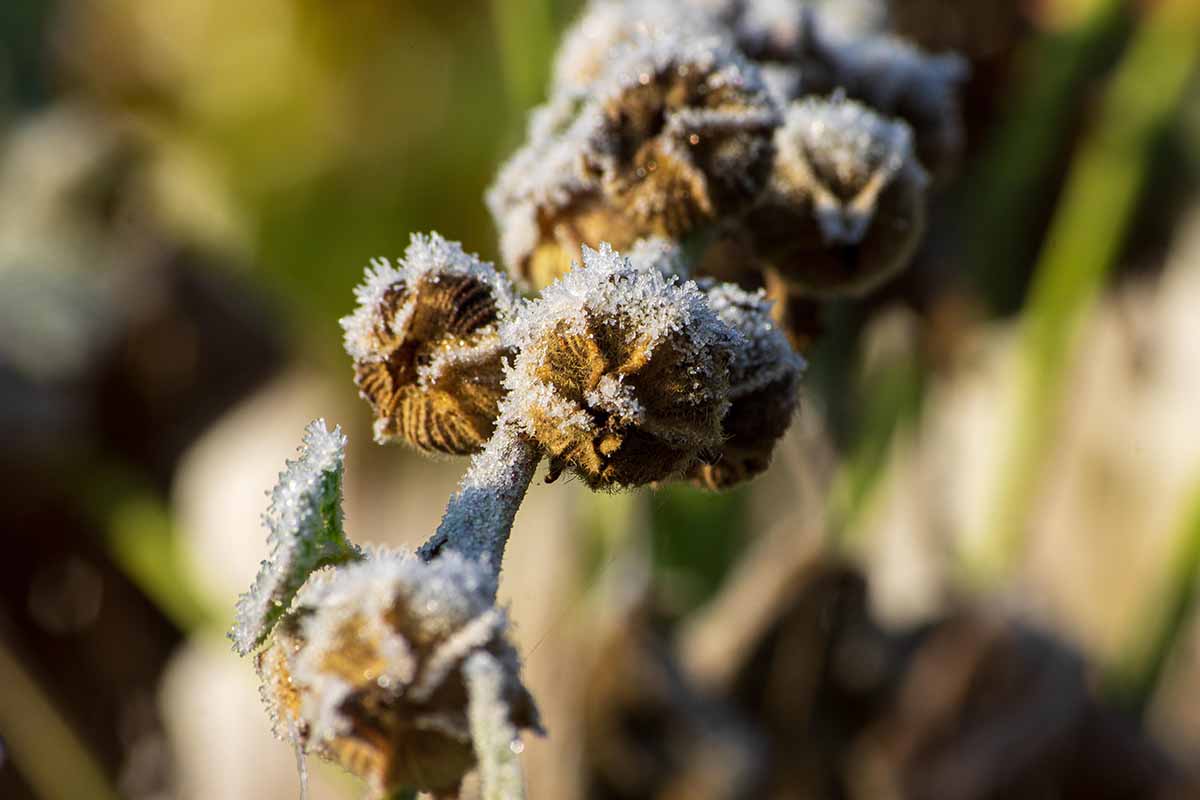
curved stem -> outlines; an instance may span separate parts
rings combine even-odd
[[[506,544],[516,515],[541,457],[541,451],[503,418],[484,450],[473,457],[471,464],[456,493],[451,498],[437,531],[418,550],[418,556],[427,562],[446,550],[454,550],[470,560],[486,559],[498,578]]]

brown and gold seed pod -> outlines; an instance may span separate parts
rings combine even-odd
[[[813,297],[864,294],[892,277],[909,263],[924,232],[928,179],[912,153],[910,129],[903,122],[884,118],[857,102],[835,97],[828,99],[813,98],[791,104],[776,139],[778,153],[770,185],[759,204],[744,218],[758,254],[801,292]]]
[[[596,151],[586,157],[610,204],[625,210],[642,234],[676,238],[714,219],[733,215],[748,207],[766,184],[773,156],[772,134],[780,119],[756,68],[717,38],[690,42],[674,38],[648,41],[615,61],[596,91],[604,119],[596,138]]]
[[[429,237],[415,236],[398,268],[380,261],[357,292],[360,303],[354,314],[344,319],[346,347],[355,362],[355,382],[375,413],[376,441],[402,440],[425,452],[468,454],[479,450],[491,436],[503,391],[502,359],[511,353],[500,343],[499,326],[511,313],[515,299],[507,280],[488,265],[434,234]]]
[[[604,241],[621,250],[646,237],[677,238],[748,208],[766,184],[773,156],[772,134],[780,119],[755,67],[719,38],[685,39],[674,36],[643,36],[619,53],[585,95],[557,95],[531,119],[528,144],[505,165],[486,198],[501,234],[505,261],[515,277],[539,289],[580,261],[582,245],[595,247]]]
[[[723,490],[761,474],[769,465],[774,447],[790,426],[799,402],[799,385],[806,363],[793,350],[784,334],[771,320],[771,305],[762,292],[749,293],[733,285],[706,282],[702,285],[710,306],[719,318],[741,334],[743,344],[736,349],[730,368],[730,406],[723,419],[724,443],[714,459],[694,466],[688,475],[695,484],[711,490]]]
[[[519,729],[539,729],[536,707],[519,679],[518,657],[505,636],[506,616],[491,605],[487,578],[477,565],[452,554],[425,563],[411,555],[383,552],[319,578],[297,598],[297,607],[278,628],[269,647],[258,656],[263,696],[272,711],[277,734],[365,779],[376,796],[385,797],[403,787],[439,792],[453,791],[477,760],[466,715],[470,688],[462,667],[472,652],[487,652],[504,670],[502,697],[509,722]]]
[[[722,440],[720,423],[728,404],[728,366],[740,339],[710,309],[695,284],[679,285],[656,270],[640,269],[605,245],[598,251],[584,248],[584,264],[544,291],[539,299],[526,308],[514,330],[519,351],[508,379],[507,413],[550,456],[552,479],[568,468],[594,489],[632,487],[660,481],[683,472],[702,455],[718,450]]]

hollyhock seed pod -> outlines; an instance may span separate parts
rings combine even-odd
[[[904,122],[886,119],[860,104],[837,96],[827,99],[810,99],[792,104],[776,137],[778,154],[771,182],[761,202],[744,220],[754,239],[758,253],[793,285],[812,296],[859,295],[879,285],[908,264],[924,232],[928,178],[913,154],[910,131]]]
[[[313,577],[277,630],[270,647],[256,656],[264,696],[279,736],[336,763],[365,780],[380,798],[405,786],[434,792],[454,790],[476,760],[468,718],[469,681],[463,666],[474,653],[487,653],[501,668],[500,694],[510,723],[516,729],[539,729],[536,707],[519,678],[518,657],[505,636],[507,617],[491,603],[494,577],[481,566],[450,552],[428,563],[409,554],[383,551],[355,564]]]
[[[375,413],[376,441],[404,440],[421,451],[466,454],[478,451],[491,435],[502,394],[502,359],[509,354],[497,335],[500,324],[510,317],[516,301],[510,283],[490,265],[463,252],[461,246],[435,235],[415,236],[397,268],[379,259],[356,292],[360,307],[343,321],[346,349],[355,361],[355,382]]]
[[[507,265],[516,277],[540,289],[580,260],[582,245],[597,246],[603,240],[622,250],[648,236],[676,238],[747,208],[765,186],[773,156],[772,135],[780,117],[755,68],[719,37],[688,39],[673,35],[641,37],[620,51],[586,93],[558,95],[531,120],[528,143],[505,165],[486,198],[502,236],[501,248]]]
[[[541,297],[526,308],[511,332],[519,351],[505,384],[509,387],[506,415],[551,458],[551,480],[568,468],[594,489],[632,487],[663,480],[686,469],[701,455],[719,449],[722,439],[720,423],[728,406],[728,367],[741,338],[714,314],[693,282],[680,285],[655,270],[639,269],[604,244],[598,252],[585,247],[583,265],[543,291]]]
[[[799,384],[805,368],[805,361],[794,352],[785,335],[771,320],[771,305],[762,292],[747,292],[733,285],[706,281],[702,285],[710,306],[720,319],[741,333],[744,344],[736,349],[730,367],[730,406],[722,422],[725,440],[717,458],[711,462],[696,464],[688,475],[694,483],[710,490],[724,490],[762,473],[769,465],[774,447],[789,427],[799,402]]]

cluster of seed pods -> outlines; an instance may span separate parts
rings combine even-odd
[[[548,102],[531,114],[526,144],[503,166],[485,199],[496,221],[507,274],[436,234],[416,235],[400,260],[375,260],[355,294],[359,305],[342,323],[357,386],[374,413],[377,442],[403,441],[421,452],[471,456],[471,464],[438,529],[415,554],[365,551],[348,542],[340,519],[341,436],[314,426],[282,480],[267,518],[273,552],[255,585],[239,604],[234,643],[241,654],[256,652],[264,693],[279,735],[362,776],[381,798],[404,786],[451,794],[467,769],[503,772],[505,738],[539,725],[495,599],[505,542],[537,464],[547,460],[549,482],[569,473],[594,490],[617,490],[681,480],[711,490],[724,490],[764,472],[797,409],[805,352],[815,337],[813,310],[831,298],[860,295],[879,286],[909,264],[923,235],[929,195],[953,169],[962,141],[957,92],[965,71],[957,56],[929,55],[887,34],[885,17],[871,1],[840,6],[765,0],[593,0],[563,41]],[[501,747],[479,741],[492,730]]]

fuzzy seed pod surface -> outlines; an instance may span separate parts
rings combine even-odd
[[[717,459],[694,466],[688,475],[694,483],[710,490],[724,490],[762,473],[769,465],[774,447],[790,426],[799,402],[799,386],[805,367],[805,361],[794,352],[787,338],[771,319],[771,306],[762,292],[747,292],[733,285],[706,281],[701,284],[713,312],[741,334],[744,344],[736,350],[730,368],[730,406],[722,422],[725,439]]]
[[[478,451],[491,435],[502,395],[502,359],[509,354],[497,335],[500,325],[511,316],[516,301],[510,282],[490,265],[463,251],[460,245],[433,234],[427,237],[416,234],[397,267],[380,259],[367,271],[365,283],[355,291],[360,305],[353,314],[342,320],[346,349],[354,360],[356,384],[375,412],[376,441],[402,440],[425,452],[468,454]]]
[[[776,137],[778,153],[769,189],[746,221],[760,255],[796,287],[813,296],[856,295],[870,291],[908,265],[925,229],[927,176],[914,156],[910,130],[905,123],[880,116],[861,104],[835,95],[828,99],[812,98],[792,104]]]
[[[505,636],[507,617],[490,602],[492,576],[480,566],[451,553],[426,563],[407,553],[382,552],[350,566],[316,576],[299,596],[293,610],[281,624],[270,647],[257,656],[263,694],[279,736],[340,765],[365,780],[379,797],[406,786],[431,791],[453,790],[476,761],[467,715],[469,689],[462,667],[472,654],[485,651],[502,667],[501,695],[512,726],[538,730],[537,710],[519,678],[519,659]]]
[[[585,247],[583,265],[543,291],[542,296],[527,307],[511,331],[519,352],[507,379],[506,414],[551,457],[552,478],[568,468],[593,488],[633,487],[663,480],[688,468],[700,455],[717,450],[722,440],[720,423],[728,406],[728,370],[741,337],[714,314],[693,282],[681,285],[654,270],[640,269],[604,244],[597,252]]]
[[[766,185],[773,157],[773,133],[781,118],[756,69],[721,37],[686,39],[680,36],[646,36],[619,51],[585,94],[557,96],[531,121],[529,143],[504,166],[486,199],[502,233],[502,252],[513,275],[539,288],[568,270],[580,258],[582,245],[597,246],[602,240],[622,250],[645,236],[676,238],[748,207]]]

